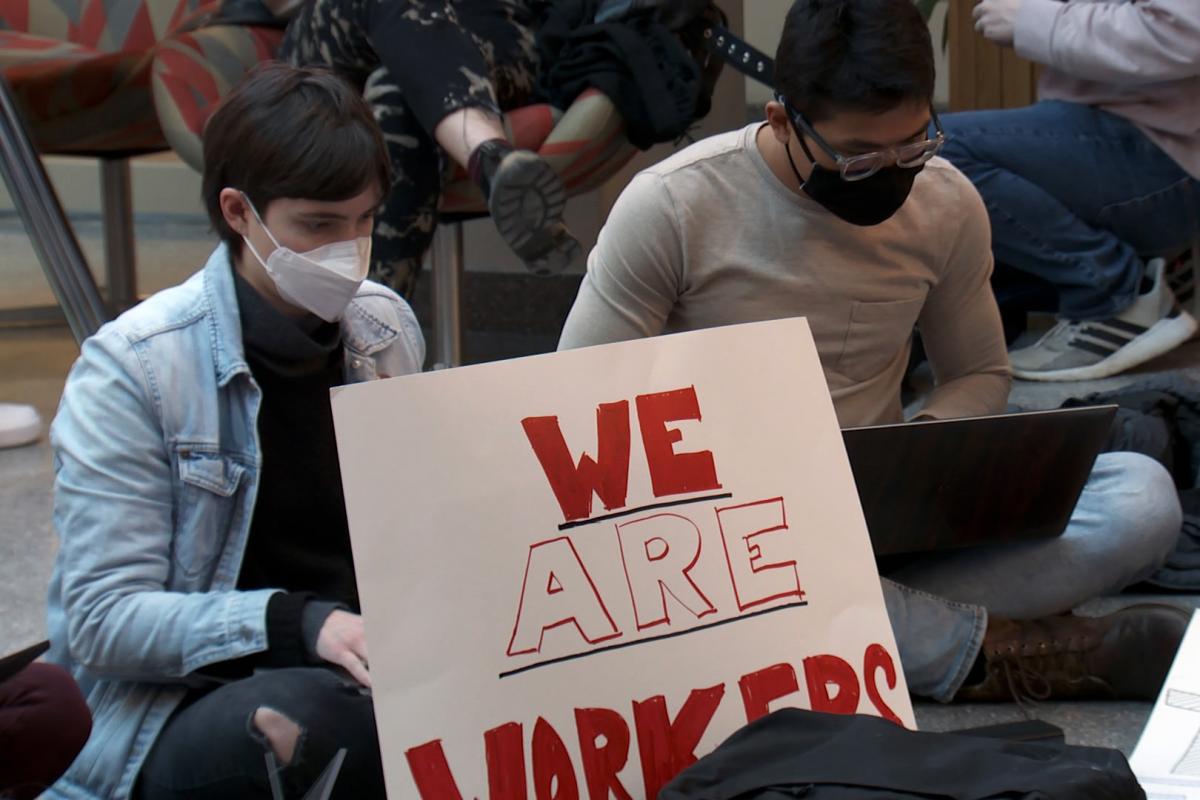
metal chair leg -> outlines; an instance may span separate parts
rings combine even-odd
[[[137,302],[136,274],[136,259],[130,163],[128,158],[106,159],[101,159],[101,195],[108,302],[114,316],[129,308]]]
[[[433,369],[461,366],[462,362],[462,284],[464,272],[464,255],[463,228],[461,222],[442,222],[436,230],[430,253],[432,277],[433,337]]]
[[[10,194],[26,228],[55,297],[68,321],[73,334],[79,343],[92,334],[109,318],[89,268],[30,138],[7,82],[0,75],[0,169]]]

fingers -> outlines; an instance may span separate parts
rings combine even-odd
[[[983,33],[993,21],[995,16],[994,10],[989,0],[980,0],[972,10],[972,15],[975,21],[974,27],[978,32]]]
[[[365,636],[365,635],[359,638],[357,646],[353,649],[362,662],[369,670],[369,658]]]
[[[343,644],[364,664],[369,664],[365,634],[365,629],[361,616],[355,616],[352,624],[348,625],[343,635]]]
[[[372,688],[371,680],[369,674],[366,663],[351,651],[347,650],[337,663],[348,671],[353,678],[363,686],[369,689]]]
[[[977,32],[985,35],[990,22],[990,16],[989,9],[985,2],[980,2],[973,10],[972,14],[975,21],[974,27]]]
[[[359,684],[371,689],[364,624],[361,616],[340,610],[332,613],[327,620],[320,633],[317,646],[317,654],[328,662],[343,667]]]
[[[353,615],[347,618],[342,634],[342,643],[344,647],[343,656],[340,663],[364,687],[371,688],[371,683],[369,675],[369,665],[363,620],[360,615]]]
[[[1013,29],[1015,12],[1020,3],[1015,4],[1001,0],[980,0],[972,10],[972,15],[975,21],[974,26],[976,31],[990,41],[1002,46],[1012,46],[1014,33]]]
[[[353,675],[364,687],[371,688],[371,682],[369,676],[369,661],[367,653],[365,638],[361,633],[352,639],[348,644],[352,660],[356,666],[355,670],[348,667]]]

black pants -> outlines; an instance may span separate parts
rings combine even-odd
[[[423,255],[433,238],[443,178],[450,166],[431,135],[439,122],[454,111],[475,106],[496,114],[530,102],[538,63],[532,27],[549,0],[310,0],[288,26],[280,57],[294,64],[328,66],[361,88],[383,130],[396,180],[375,225],[371,276],[410,297]]]
[[[331,797],[369,800],[386,797],[371,698],[346,678],[324,668],[299,667],[262,672],[191,698],[171,717],[143,766],[134,796],[138,800],[194,800],[271,797],[265,757],[271,746],[252,723],[253,714],[261,707],[269,707],[296,723],[301,730],[292,761],[280,770],[279,776],[286,798],[303,797],[341,747],[348,750]]]

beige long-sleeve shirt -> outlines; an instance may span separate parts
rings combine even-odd
[[[842,426],[895,422],[901,420],[900,385],[908,361],[914,324],[919,326],[938,384],[920,413],[939,418],[997,413],[1005,407],[1011,379],[999,316],[989,282],[992,265],[989,224],[984,206],[972,184],[948,162],[936,157],[917,178],[910,198],[895,216],[879,226],[859,227],[842,221],[806,196],[790,190],[771,172],[755,141],[758,124],[702,141],[637,175],[618,199],[590,255],[586,275],[559,342],[563,349],[724,325],[798,316],[807,317]]]
[[[1047,66],[1039,84],[1039,98],[1064,100],[1094,106],[1132,121],[1189,174],[1200,179],[1200,0],[1022,0],[1015,27],[1014,49],[1021,56]]]

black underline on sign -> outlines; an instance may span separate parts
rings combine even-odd
[[[690,634],[700,631],[788,609],[807,606],[808,601],[798,601],[781,605],[694,627],[684,630],[607,646],[531,664],[512,670],[500,673],[498,677],[501,679],[535,669],[606,652]]]
[[[732,498],[732,492],[658,503],[625,510],[593,518],[568,522],[558,525],[560,531],[581,526],[592,524],[608,520],[651,510],[707,501]]]

